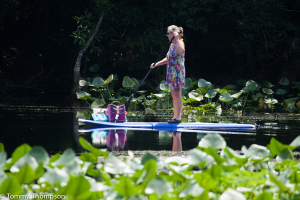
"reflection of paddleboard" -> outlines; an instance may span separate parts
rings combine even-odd
[[[104,127],[100,128],[95,128],[79,129],[78,131],[82,133],[97,131],[117,130],[127,130],[146,131],[160,131],[179,132],[184,132],[203,133],[212,133],[231,134],[235,134],[250,135],[254,135],[257,133],[250,133],[252,132],[245,133],[247,132],[230,131],[212,130],[201,130],[197,129],[193,130],[194,129],[175,128],[140,128],[116,127]]]
[[[95,121],[91,120],[79,119],[80,122],[82,122],[99,126],[108,127],[128,127],[159,128],[179,128],[200,129],[251,129],[255,128],[255,125],[249,124],[245,124],[225,123],[176,123],[156,122],[127,122],[121,123],[109,122]]]

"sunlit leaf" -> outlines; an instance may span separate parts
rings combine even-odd
[[[125,163],[115,156],[110,156],[106,161],[106,162],[104,166],[105,173],[106,172],[113,174],[122,174],[124,172],[126,165],[127,167],[126,163]]]
[[[233,99],[229,93],[224,93],[220,95],[219,100],[222,102],[229,102],[233,100]]]
[[[106,158],[108,157],[108,153],[106,151],[102,151],[98,149],[93,146],[87,141],[82,137],[80,137],[79,140],[79,142],[83,148],[89,151],[95,155],[96,156],[104,156]]]
[[[29,166],[31,165],[25,164],[24,166],[20,168],[19,172],[18,172],[14,175],[18,180],[21,184],[27,184],[32,183],[35,179],[35,171]]]
[[[270,95],[274,93],[272,89],[266,88],[262,88],[262,91],[266,94]]]
[[[202,87],[208,90],[211,90],[212,88],[212,84],[209,82],[203,79],[199,79],[198,82],[198,87],[202,88]]]
[[[37,170],[36,169],[38,166],[38,164],[35,158],[28,154],[26,154],[22,157],[19,160],[13,164],[10,170],[12,172],[19,172],[21,168],[25,165],[29,165],[33,170]]]
[[[193,99],[197,101],[199,101],[203,100],[203,95],[196,92],[191,92],[188,94],[189,98]]]
[[[168,192],[172,192],[173,190],[171,184],[164,179],[162,178],[155,178],[155,179],[151,181],[145,190],[145,193],[148,194],[156,193],[159,197],[163,195],[164,193]]]
[[[236,99],[240,97],[243,93],[244,91],[242,89],[241,91],[230,96]]]
[[[13,164],[19,159],[22,157],[31,150],[31,146],[28,145],[28,144],[24,144],[16,148],[14,152],[12,154],[12,158],[11,156],[12,160],[11,163]]]
[[[85,80],[80,80],[79,83],[80,86],[89,86],[89,82]]]
[[[47,163],[49,159],[49,155],[45,149],[43,147],[37,146],[38,147],[33,147],[29,152],[28,154],[35,158],[38,164],[39,163]]]
[[[48,169],[48,171],[37,181],[40,183],[50,183],[48,184],[52,185],[60,183],[67,182],[69,181],[69,176],[65,170],[62,170],[58,168],[53,168],[55,169]]]
[[[187,153],[187,156],[188,164],[193,165],[197,165],[202,164],[200,165],[206,166],[212,162],[214,161],[213,157],[202,151],[197,149],[193,149]]]
[[[78,99],[86,100],[88,96],[89,97],[92,95],[84,91],[78,91],[80,92],[76,92],[77,98]]]
[[[23,189],[22,189],[21,185],[15,177],[11,176],[9,177],[2,182],[0,186],[0,194],[18,195],[21,195],[23,193]]]
[[[89,197],[91,194],[90,190],[91,186],[89,182],[83,175],[76,177],[71,176],[70,179],[70,180],[66,186],[61,188],[57,193],[59,195],[67,195],[70,197],[74,197],[71,199],[89,199]]]
[[[224,192],[223,192],[219,199],[220,200],[236,200],[234,199],[238,200],[236,199],[241,200],[246,200],[246,198],[242,193],[238,192],[237,191],[230,188],[229,188]]]
[[[201,187],[200,187],[198,183],[194,181],[192,181],[187,189],[183,190],[179,195],[180,198],[184,198],[189,196],[196,197],[201,195],[204,191],[205,190]]]
[[[4,151],[5,149],[3,143],[0,142],[0,152]]]
[[[214,98],[217,94],[217,90],[215,89],[213,89],[209,91],[205,96],[205,97],[210,98]]]
[[[113,79],[114,81],[114,75],[112,74],[104,81],[103,85],[108,85]]]
[[[210,147],[214,149],[224,149],[226,147],[226,143],[224,139],[220,134],[216,133],[209,133],[211,134],[206,134],[200,141],[198,145],[200,147],[201,147],[205,148]]]
[[[278,103],[278,101],[276,99],[272,98],[267,98],[269,99],[266,99],[263,101],[267,104],[271,104],[272,105]]]
[[[273,198],[272,194],[271,194],[266,191],[265,191],[261,193],[260,193],[257,199],[258,200],[273,200]]]
[[[138,194],[138,188],[131,182],[129,177],[121,177],[120,180],[120,182],[116,184],[115,188],[113,189],[116,191],[120,194],[126,197],[127,198],[128,198],[134,195]]]
[[[169,91],[170,91],[169,87],[166,85],[166,81],[164,80],[162,80],[159,86],[160,90],[168,92]]]

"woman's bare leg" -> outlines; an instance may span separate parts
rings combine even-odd
[[[176,110],[178,109],[176,96],[175,95],[175,91],[177,90],[174,90],[170,89],[173,100],[173,111],[174,109],[173,118],[171,119],[176,119],[178,111]]]
[[[173,97],[176,103],[175,105],[174,103],[174,111],[176,106],[177,107],[176,109],[176,113],[175,117],[177,120],[181,120],[181,116],[183,105],[182,97],[181,95],[182,89],[178,89],[180,90],[173,90],[174,96],[175,97]]]

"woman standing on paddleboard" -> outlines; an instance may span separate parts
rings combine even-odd
[[[181,123],[181,116],[183,105],[182,96],[181,92],[185,84],[185,64],[184,66],[185,58],[185,45],[182,38],[183,36],[183,31],[182,27],[178,27],[174,25],[168,27],[166,35],[170,41],[174,37],[173,41],[165,58],[155,64],[153,62],[150,67],[151,68],[167,64],[166,84],[170,89],[173,100],[173,104],[174,114],[172,119],[167,121],[170,123]]]

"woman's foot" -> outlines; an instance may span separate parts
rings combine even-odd
[[[168,123],[182,123],[182,120],[180,118],[179,120],[175,119],[170,119],[172,120],[168,120]]]

